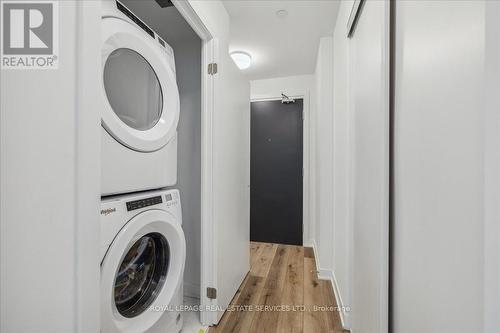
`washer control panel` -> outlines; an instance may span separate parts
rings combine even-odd
[[[177,192],[173,192],[175,193],[167,193],[165,196],[166,202],[166,206],[168,207],[177,206],[179,200]]]
[[[127,209],[127,211],[132,211],[138,209],[144,208],[150,206],[159,204],[163,203],[162,196],[155,196],[153,197],[138,200],[130,201],[126,203]]]

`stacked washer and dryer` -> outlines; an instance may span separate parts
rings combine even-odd
[[[101,146],[101,196],[101,333],[178,332],[182,329],[182,314],[177,310],[183,299],[183,276],[186,254],[186,244],[182,226],[182,218],[180,196],[178,190],[164,190],[165,187],[175,185],[177,180],[177,128],[179,117],[179,95],[176,81],[175,64],[173,50],[150,28],[118,1],[103,0],[102,27],[102,60],[103,96]]]

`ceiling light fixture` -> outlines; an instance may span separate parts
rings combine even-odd
[[[251,55],[245,52],[241,51],[235,51],[230,53],[230,55],[233,60],[237,66],[240,70],[248,69],[251,65],[252,59]]]

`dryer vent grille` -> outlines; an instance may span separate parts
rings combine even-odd
[[[155,33],[143,22],[122,4],[120,2],[116,1],[117,7],[118,9],[133,21],[141,28],[153,38],[155,38]]]

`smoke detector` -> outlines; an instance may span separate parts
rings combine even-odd
[[[288,11],[284,9],[283,9],[276,11],[276,16],[279,18],[284,18],[288,16]]]

